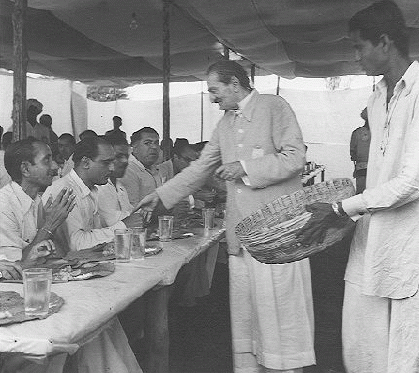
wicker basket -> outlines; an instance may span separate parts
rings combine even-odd
[[[236,227],[236,234],[242,244],[255,259],[265,264],[281,264],[300,260],[321,251],[339,241],[353,229],[353,224],[345,224],[338,228],[329,228],[323,243],[309,246],[302,246],[296,239],[296,235],[299,231],[311,217],[311,213],[306,211],[305,205],[317,202],[332,203],[352,196],[355,192],[351,179],[334,179],[328,181],[308,186],[289,195],[285,195],[267,204],[244,219]]]

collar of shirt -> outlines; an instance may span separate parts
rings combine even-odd
[[[250,121],[251,117],[252,105],[249,105],[249,104],[253,97],[257,95],[258,93],[255,89],[251,89],[253,90],[242,100],[238,103],[238,109],[234,110],[233,110],[236,114],[241,115]]]
[[[409,94],[413,86],[417,80],[416,79],[419,73],[419,62],[415,60],[410,65],[401,78],[396,84],[394,91],[397,92],[405,88],[407,94]],[[376,87],[380,94],[386,94],[387,90],[387,84],[384,78],[377,83]]]
[[[27,193],[25,193],[20,185],[13,181],[10,184],[14,194],[15,194],[21,204],[22,208],[22,211],[24,215],[36,204],[40,202],[40,198],[38,194],[35,199],[34,201]]]
[[[149,169],[144,166],[141,161],[138,160],[135,156],[131,154],[129,157],[129,162],[131,162],[135,164],[139,167],[141,171],[151,173],[149,174],[153,175],[158,172],[156,165],[152,165]]]
[[[146,171],[146,169],[144,165],[132,154],[130,154],[129,157],[129,162],[131,162],[137,165],[142,171]]]
[[[95,186],[91,189],[90,189],[85,185],[83,181],[76,172],[72,169],[69,174],[69,176],[79,188],[80,191],[83,198],[88,196],[88,195],[92,194],[93,196],[97,194],[97,187]]]

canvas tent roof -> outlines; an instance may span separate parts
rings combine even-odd
[[[221,42],[259,67],[256,73],[261,75],[272,73],[286,77],[302,76],[307,77],[321,77],[361,73],[350,44],[346,36],[348,19],[357,11],[372,3],[367,0],[172,0],[171,21],[171,81],[189,81],[203,78],[208,65],[221,57],[216,43]],[[27,16],[27,39],[30,61],[27,71],[87,82],[100,80],[129,84],[136,82],[160,82],[162,78],[162,0],[29,0]],[[0,67],[12,69],[12,31],[11,16],[13,5],[12,0],[0,0]],[[411,34],[411,57],[419,57],[419,0],[396,0],[403,11]],[[138,27],[132,30],[129,26],[134,12]]]

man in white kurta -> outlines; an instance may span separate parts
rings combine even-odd
[[[272,95],[261,95],[250,87],[246,73],[240,65],[232,61],[221,61],[209,67],[208,86],[211,101],[219,104],[221,110],[226,110],[199,159],[139,203],[146,209],[154,208],[160,198],[166,208],[170,208],[181,199],[197,190],[214,171],[218,177],[227,181],[227,236],[229,256],[230,286],[230,299],[233,345],[234,369],[236,373],[246,372],[302,372],[302,367],[314,364],[312,295],[309,263],[307,259],[292,264],[268,265],[257,262],[245,249],[241,248],[234,231],[236,224],[250,213],[283,194],[288,194],[301,188],[300,172],[305,162],[305,150],[300,129],[294,113],[286,101],[280,97]]]
[[[69,244],[69,249],[73,251],[91,248],[99,244],[111,242],[114,237],[114,230],[137,226],[140,222],[141,217],[137,214],[132,214],[116,222],[110,226],[102,226],[100,219],[98,204],[98,194],[97,185],[105,185],[114,168],[113,162],[115,157],[113,148],[107,141],[100,138],[89,138],[80,142],[76,145],[74,154],[75,168],[67,175],[53,182],[51,186],[47,188],[42,197],[45,201],[51,194],[54,198],[60,190],[64,187],[72,189],[75,199],[75,206],[59,229],[62,245]]]
[[[357,13],[350,21],[350,35],[362,66],[369,76],[383,74],[384,78],[378,84],[368,103],[368,115],[371,131],[371,138],[366,189],[363,193],[337,203],[312,206],[314,214],[305,228],[304,236],[313,240],[323,231],[340,220],[350,217],[358,222],[352,242],[345,278],[345,293],[343,313],[343,342],[344,362],[348,373],[419,373],[419,135],[419,65],[417,61],[411,62],[408,56],[407,32],[402,14],[394,3],[386,1],[377,3]]]

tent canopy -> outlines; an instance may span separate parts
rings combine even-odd
[[[256,64],[256,75],[273,74],[290,78],[297,76],[308,77],[321,77],[363,73],[357,63],[347,36],[347,22],[354,13],[371,4],[369,0],[172,0],[170,29],[171,35],[171,81],[191,81],[204,78],[208,65],[220,58],[220,42],[246,59],[245,64]],[[26,25],[29,56],[28,71],[41,74],[88,82],[114,83],[125,85],[142,82],[147,83],[162,81],[162,0],[29,0]],[[0,68],[12,69],[13,38],[11,18],[13,7],[12,0],[0,0]],[[405,15],[411,36],[411,57],[419,57],[419,0],[396,0]],[[135,25],[130,27],[133,20]]]

